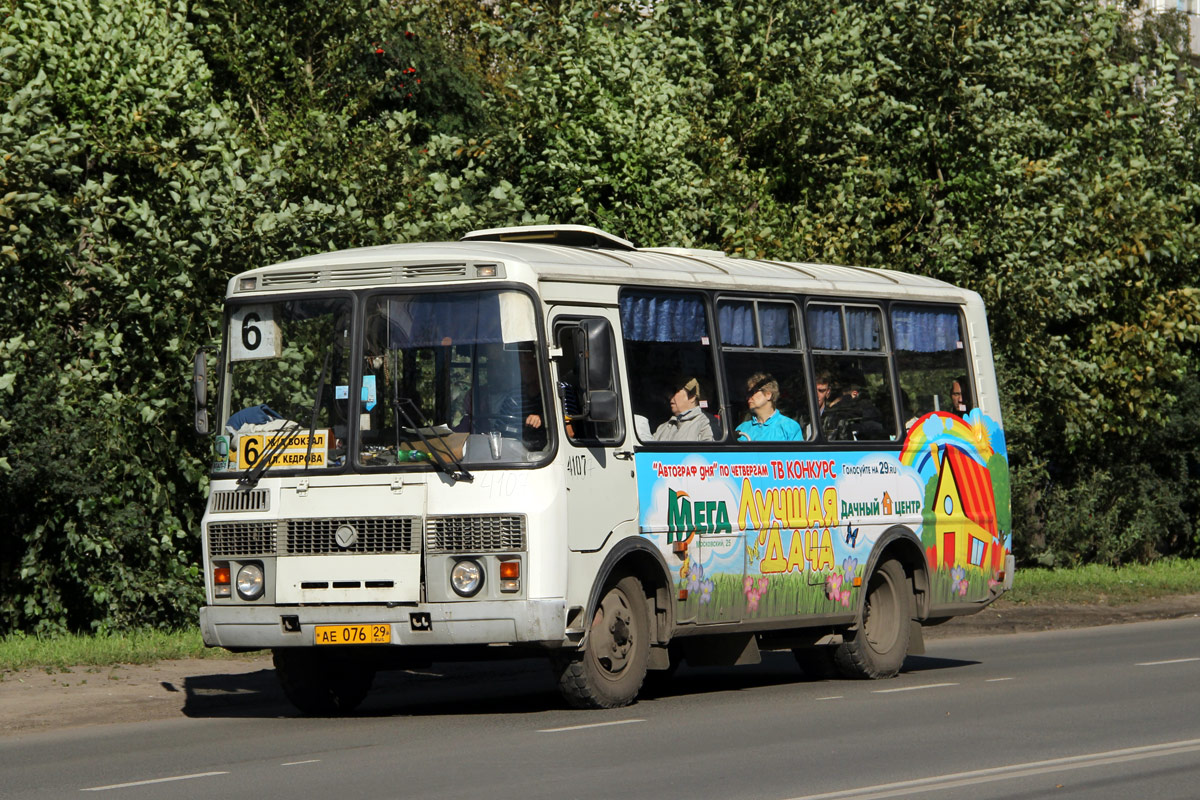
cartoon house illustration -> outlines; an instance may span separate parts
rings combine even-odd
[[[1001,539],[997,529],[994,492],[988,470],[959,448],[949,445],[944,447],[941,459],[934,510],[936,522],[936,565],[949,569],[956,565],[990,571],[997,569],[997,557],[1002,564],[1004,555],[995,553],[995,542]]]

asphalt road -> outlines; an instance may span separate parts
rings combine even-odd
[[[0,798],[103,796],[115,798],[237,797],[458,798],[745,798],[792,800],[823,798],[1149,798],[1200,798],[1200,621],[1195,618],[1043,633],[930,641],[927,655],[908,659],[904,674],[893,680],[804,682],[787,654],[770,654],[757,668],[681,669],[666,691],[623,710],[582,712],[565,709],[540,661],[429,670],[427,674],[387,676],[356,718],[298,718],[272,694],[254,692],[206,707],[198,701],[190,719],[93,727],[0,740]]]

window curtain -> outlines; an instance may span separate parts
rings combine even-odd
[[[882,350],[882,337],[880,313],[876,309],[853,308],[846,308],[847,332],[850,350],[869,351],[877,351]]]
[[[841,319],[841,311],[839,307],[813,305],[808,307],[806,315],[809,333],[809,340],[812,348],[827,350],[843,350],[843,333]]]
[[[892,310],[892,324],[894,345],[897,350],[923,353],[950,352],[962,349],[962,339],[959,327],[959,316],[955,311],[897,307]]]
[[[745,347],[756,347],[756,339],[753,312],[753,303],[746,301],[723,301],[718,306],[718,323],[721,334],[721,343],[726,346]]]
[[[651,342],[679,342],[698,343],[708,335],[703,299],[697,295],[648,292],[629,292],[622,295],[620,301],[622,331],[626,340]]]
[[[790,348],[795,346],[793,339],[791,305],[760,303],[758,307],[759,313],[759,321],[764,347]]]

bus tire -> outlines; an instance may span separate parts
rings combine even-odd
[[[866,595],[861,622],[854,629],[847,631],[842,644],[837,647],[834,656],[839,672],[846,677],[876,679],[890,678],[898,674],[906,656],[909,642],[912,599],[904,569],[898,561],[891,559],[884,562],[873,572],[866,588]]]
[[[646,675],[649,652],[649,620],[647,600],[643,586],[636,577],[626,576],[608,587],[603,594],[594,614],[592,625],[583,649],[556,662],[560,692],[570,705],[577,708],[614,708],[628,705],[636,699]]]
[[[312,716],[333,716],[350,713],[363,701],[370,689],[374,678],[374,670],[351,659],[304,648],[281,648],[273,651],[273,661],[278,679],[285,696],[302,713]]]

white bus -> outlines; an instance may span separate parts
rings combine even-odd
[[[921,627],[980,610],[1010,587],[1013,573],[1007,456],[984,308],[978,295],[933,279],[876,269],[733,258],[716,251],[639,247],[583,225],[484,229],[451,243],[406,244],[335,252],[242,272],[228,282],[223,344],[213,382],[215,420],[208,424],[206,355],[196,354],[196,428],[216,441],[202,537],[206,600],[199,616],[205,644],[235,650],[270,648],[287,697],[306,714],[350,711],[367,695],[375,672],[442,661],[542,654],[553,661],[565,699],[580,707],[614,707],[634,702],[649,670],[665,676],[682,660],[705,665],[755,663],[761,650],[791,649],[804,670],[874,678],[896,675],[907,653],[922,653]]]

